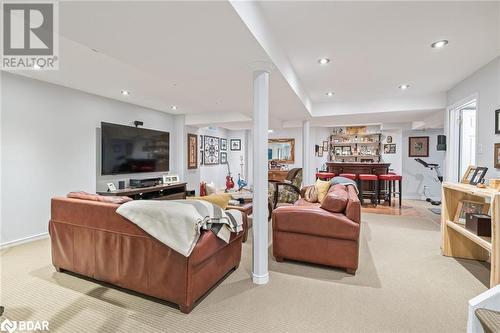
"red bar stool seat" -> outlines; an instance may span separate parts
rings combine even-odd
[[[369,174],[360,174],[359,177],[360,180],[374,181],[378,180],[378,176],[377,175]]]
[[[316,179],[326,180],[330,180],[331,178],[335,177],[335,173],[327,172],[317,172],[316,175]]]
[[[357,175],[352,173],[343,173],[339,174],[340,177],[349,178],[347,179],[355,180],[357,179]]]
[[[391,200],[393,196],[398,195],[399,199],[399,207],[401,207],[402,203],[402,176],[394,173],[390,173],[383,175],[379,175],[379,181],[383,181],[388,183],[388,186],[384,187],[386,188],[385,193],[388,198],[389,205],[391,205]],[[399,192],[395,191],[396,185],[396,180],[398,183],[398,191]]]
[[[369,174],[361,174],[358,176],[359,180],[359,194],[361,203],[363,203],[364,196],[366,195],[370,195],[372,199],[372,201],[376,206],[379,201],[379,179],[377,175]],[[363,189],[364,187],[364,183],[366,182],[372,182],[373,186],[373,190],[367,191]]]

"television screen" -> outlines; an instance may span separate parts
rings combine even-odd
[[[169,171],[169,133],[165,132],[147,129],[107,123],[101,123],[102,153],[101,159],[102,175],[121,174],[149,172],[160,172]]]

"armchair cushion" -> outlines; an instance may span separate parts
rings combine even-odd
[[[340,213],[344,212],[348,202],[348,194],[346,190],[339,187],[340,188],[333,188],[329,190],[327,194],[321,203],[321,208],[322,208],[333,213]]]
[[[350,220],[344,215],[340,213],[331,213],[319,207],[307,206],[290,206],[286,207],[279,207],[273,211],[273,229],[279,231],[294,233],[349,240],[357,240],[359,236],[359,224]]]

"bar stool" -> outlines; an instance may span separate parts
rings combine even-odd
[[[401,175],[393,174],[386,174],[384,175],[380,175],[378,176],[379,180],[388,183],[386,187],[385,194],[389,196],[388,197],[389,204],[391,207],[391,200],[393,195],[398,195],[399,197],[399,207],[401,207],[402,203],[402,177]],[[396,180],[398,183],[398,192],[395,191],[395,186]]]
[[[316,175],[316,179],[326,180],[330,180],[331,178],[335,177],[335,173],[327,172],[317,172]]]
[[[342,173],[338,175],[341,177],[342,177],[350,179],[356,181],[357,179],[357,175],[352,173]]]
[[[379,204],[379,179],[377,175],[369,174],[361,174],[358,176],[359,180],[359,194],[361,203],[363,203],[364,195],[366,194],[370,194],[372,198],[372,202],[374,202],[376,206],[378,202]],[[374,191],[364,191],[363,188],[364,182],[373,182]]]

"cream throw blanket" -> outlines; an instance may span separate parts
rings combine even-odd
[[[201,229],[207,230],[211,230],[228,244],[232,232],[239,232],[243,230],[243,218],[240,211],[234,210],[225,211],[218,206],[208,202],[200,200],[169,200],[165,201],[153,200],[134,200],[121,205],[116,212],[138,226],[153,237],[182,255],[188,257],[194,248],[201,234]]]

